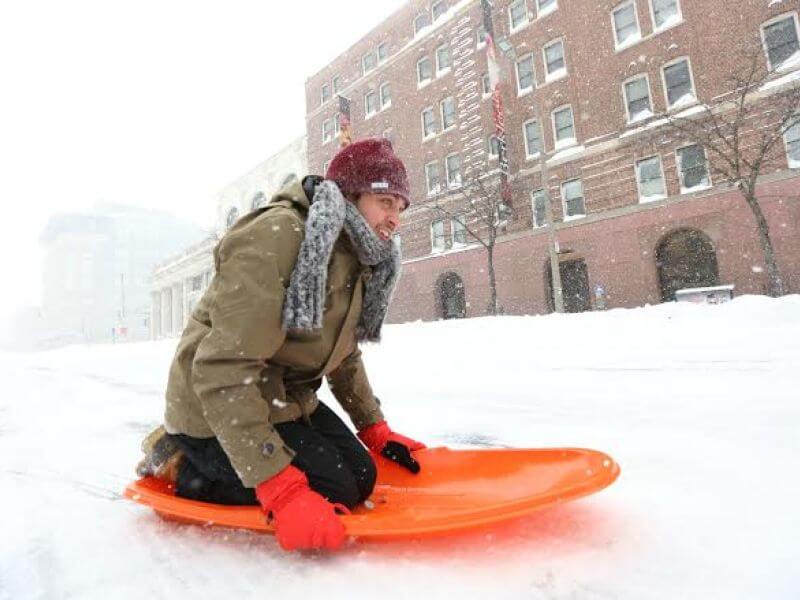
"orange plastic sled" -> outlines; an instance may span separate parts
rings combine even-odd
[[[519,517],[538,510],[597,492],[613,483],[620,473],[619,466],[605,453],[584,449],[507,449],[453,450],[445,448],[433,448],[414,452],[423,470],[416,476],[382,457],[377,457],[378,479],[372,497],[350,515],[342,517],[348,534],[359,538],[391,540],[450,533],[487,525]],[[128,498],[151,507],[163,518],[188,523],[248,529],[268,533],[272,532],[259,507],[233,507],[194,501],[176,497],[170,485],[156,479],[146,478],[130,484],[124,492]]]

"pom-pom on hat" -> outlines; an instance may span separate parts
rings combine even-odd
[[[339,151],[332,160],[325,175],[325,179],[334,181],[345,196],[357,196],[363,193],[390,194],[402,198],[408,207],[410,203],[410,195],[408,179],[404,164],[395,154],[390,141],[384,138],[368,138],[350,144]]]

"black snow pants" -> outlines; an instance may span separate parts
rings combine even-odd
[[[311,488],[333,503],[340,503],[352,509],[371,494],[375,484],[377,472],[373,459],[357,438],[332,410],[321,402],[310,416],[310,426],[302,420],[276,424],[275,428],[288,447],[296,452],[292,464],[306,474]],[[172,435],[185,456],[178,470],[176,490],[178,496],[195,500],[228,505],[258,505],[254,489],[245,487],[234,470],[228,458],[216,438],[200,439],[181,434]]]

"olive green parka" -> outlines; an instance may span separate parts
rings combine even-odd
[[[285,445],[272,424],[306,418],[318,405],[317,391],[323,376],[358,430],[384,418],[367,378],[355,334],[361,311],[364,281],[371,276],[371,269],[360,264],[346,233],[341,234],[334,246],[328,269],[325,311],[322,329],[306,333],[286,332],[282,326],[283,301],[305,233],[305,221],[310,202],[300,182],[296,182],[279,191],[267,206],[242,217],[224,236],[214,251],[215,273],[209,287],[188,320],[171,365],[166,394],[165,430],[204,439],[216,436],[244,485],[252,488],[275,475],[290,463],[295,453]]]

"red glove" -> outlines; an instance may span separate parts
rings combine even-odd
[[[344,512],[349,513],[344,506],[331,504],[316,492],[310,489],[306,475],[294,466],[289,465],[274,477],[258,485],[254,491],[265,513],[272,513],[278,542],[284,550],[323,548],[329,550],[335,550],[342,546],[346,538],[344,526],[334,510],[338,508]]]
[[[385,420],[375,424],[371,425],[358,432],[358,436],[361,440],[373,453],[381,455],[401,465],[413,473],[418,473],[421,465],[411,456],[411,451],[425,449],[425,445],[402,435],[392,432]]]

